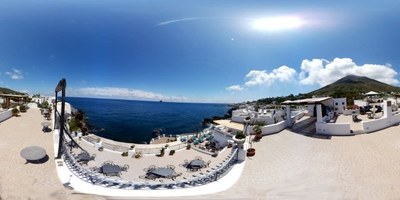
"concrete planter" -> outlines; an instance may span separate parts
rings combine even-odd
[[[128,156],[134,156],[136,152],[134,147],[133,149],[129,149],[128,152]]]
[[[235,143],[240,147],[243,147],[243,145],[245,142],[246,138],[241,139],[237,139],[236,136],[233,136],[232,138]]]

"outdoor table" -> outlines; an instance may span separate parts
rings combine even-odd
[[[161,167],[162,168],[157,168],[153,171],[151,173],[159,177],[168,177],[172,175],[173,173],[174,175],[174,170],[169,168]]]
[[[198,169],[204,167],[206,165],[205,161],[201,160],[199,160],[195,159],[197,160],[192,160],[189,164],[188,166],[191,168]]]
[[[106,164],[101,167],[102,169],[102,173],[108,175],[106,176],[113,175],[118,175],[121,171],[121,170],[120,166],[116,165],[108,164]]]
[[[35,146],[31,146],[23,149],[22,150],[20,153],[21,156],[28,161],[32,161],[33,162],[38,161],[46,157],[47,153],[46,152],[42,147]]]

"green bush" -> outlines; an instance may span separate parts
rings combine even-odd
[[[165,152],[165,148],[161,148],[159,156],[161,157],[164,156]]]
[[[20,112],[26,113],[25,112],[27,111],[27,107],[24,105],[20,105],[19,108]]]
[[[13,116],[18,116],[19,112],[19,109],[15,107],[12,109],[12,112]]]
[[[174,155],[175,154],[175,150],[170,150],[169,155]]]
[[[128,152],[124,152],[121,154],[123,157],[127,157],[128,156]]]
[[[81,128],[79,128],[77,120],[76,121],[75,117],[72,117],[69,123],[70,130],[73,131],[77,131]]]
[[[244,131],[237,131],[236,136],[235,134],[236,139],[244,139],[246,137],[243,132]]]

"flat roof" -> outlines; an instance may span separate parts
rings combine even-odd
[[[322,102],[333,98],[329,97],[321,97],[319,98],[312,98],[296,100],[293,101],[289,100],[283,102],[282,104],[311,104],[322,103]]]

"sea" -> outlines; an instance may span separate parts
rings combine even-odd
[[[153,136],[152,131],[155,129],[161,129],[161,134],[173,135],[198,132],[205,128],[202,124],[203,118],[211,118],[215,116],[224,116],[230,108],[228,104],[194,103],[183,103],[163,102],[107,99],[69,97],[65,99],[73,107],[85,113],[90,128],[90,132],[102,137],[116,141],[132,143],[145,143],[150,141]]]

